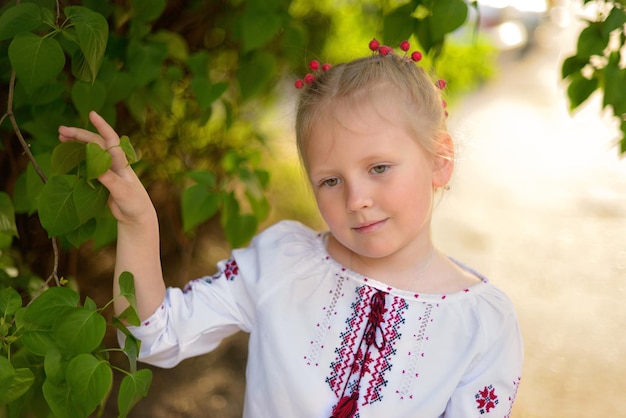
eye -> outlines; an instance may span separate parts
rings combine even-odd
[[[335,186],[339,184],[340,180],[337,178],[329,178],[320,182],[320,186],[334,187]]]
[[[374,174],[382,174],[389,170],[389,165],[381,164],[380,164],[371,168],[370,172],[371,172]]]

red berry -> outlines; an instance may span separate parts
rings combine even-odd
[[[400,48],[405,52],[407,52],[410,48],[410,44],[409,42],[405,40],[400,43]]]
[[[447,102],[444,100],[442,100],[442,107],[445,109],[447,106]]]
[[[440,80],[437,80],[436,85],[439,89],[444,89],[447,85],[446,81],[442,79],[438,79]]]
[[[304,81],[301,79],[297,79],[294,84],[294,86],[298,89],[300,89],[304,87]]]
[[[327,71],[331,68],[331,64],[327,63],[326,63],[322,65],[322,69],[323,71]]]
[[[418,62],[422,59],[422,55],[421,52],[417,51],[415,51],[411,54],[411,58],[414,62]]]
[[[309,64],[309,68],[314,71],[319,69],[320,68],[320,64],[319,61],[316,60],[312,60]]]
[[[311,74],[307,74],[304,78],[305,83],[310,84],[311,84],[315,81],[315,77]]]
[[[369,43],[369,49],[372,51],[378,51],[378,50],[380,46],[380,42],[374,38]]]
[[[385,56],[389,55],[392,51],[393,50],[389,47],[384,45],[380,47],[378,51],[381,54],[379,55]]]

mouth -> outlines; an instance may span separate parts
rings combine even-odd
[[[356,232],[362,234],[367,234],[375,232],[381,229],[387,221],[389,219],[384,219],[379,221],[375,221],[365,222],[357,226],[352,228]]]

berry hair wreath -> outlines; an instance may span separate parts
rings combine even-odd
[[[323,72],[327,71],[331,68],[331,64],[327,63],[323,64],[316,60],[312,60],[309,64],[309,68],[312,72],[306,74],[304,78],[295,80],[294,86],[298,89],[302,89],[307,85],[313,84],[316,79],[315,72],[319,72],[321,70]],[[375,54],[385,57],[394,53],[394,49],[386,45],[381,44],[377,39],[373,38],[368,45],[369,49]],[[422,53],[417,50],[413,51],[409,56],[408,52],[411,47],[409,41],[405,40],[400,43],[400,49],[404,52],[404,56],[407,61],[417,63],[421,61],[423,57]],[[435,83],[435,86],[442,91],[447,86],[447,82],[442,79],[438,79]],[[445,110],[447,104],[445,100],[442,100],[442,106]],[[448,114],[446,109],[445,115],[447,118]]]
[[[382,45],[378,40],[374,38],[369,43],[369,48],[372,52],[377,53],[381,56],[387,56],[393,53],[393,48],[386,45]],[[405,52],[405,57],[416,63],[422,60],[422,53],[419,51],[414,51],[407,57],[408,52],[410,48],[410,44],[406,39],[400,43],[400,49]],[[315,75],[312,73],[307,73],[303,79],[297,79],[293,85],[298,89],[300,89],[307,85],[314,83],[315,79]],[[322,64],[317,60],[312,60],[309,64],[309,68],[314,72],[321,70],[322,71],[326,71],[331,68],[331,64],[328,63]],[[440,89],[444,89],[447,84],[445,80],[440,79],[434,84]]]

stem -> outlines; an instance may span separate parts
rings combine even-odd
[[[7,116],[11,122],[13,129],[24,152],[30,161],[33,167],[43,183],[47,183],[47,178],[31,152],[30,147],[23,136],[20,129],[14,114],[13,109],[14,92],[15,88],[16,74],[15,70],[12,69],[10,79],[7,106],[7,110],[0,120],[0,125]],[[58,274],[59,254],[58,243],[56,237],[52,237],[51,240],[53,251],[53,268],[46,282],[46,284],[54,279],[57,286],[60,286]]]
[[[128,376],[132,375],[131,374],[131,373],[123,369],[118,367],[111,364],[110,365],[111,369],[116,370]]]
[[[14,130],[23,149],[35,169],[35,170],[44,183],[47,183],[47,178],[39,166],[30,150],[30,147],[27,143],[23,136],[15,118],[13,111],[13,101],[15,82],[16,75],[15,70],[12,70],[10,79],[8,99],[6,115],[10,120]]]

